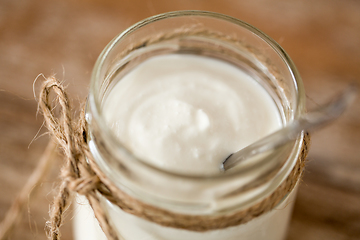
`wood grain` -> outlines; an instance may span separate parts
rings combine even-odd
[[[146,17],[163,12],[187,9],[209,10],[224,13],[243,20],[259,28],[281,44],[293,59],[303,78],[308,97],[309,108],[316,106],[350,82],[360,82],[360,2],[355,0],[275,0],[271,1],[261,0],[248,1],[184,0],[124,0],[120,1],[82,0],[77,1],[65,0],[42,1],[38,0],[26,0],[20,1],[0,0],[0,190],[0,219],[4,218],[4,214],[34,168],[48,140],[47,135],[36,138],[38,130],[40,135],[44,133],[41,116],[36,115],[37,107],[33,95],[33,81],[40,72],[46,75],[55,74],[68,85],[68,89],[76,105],[87,95],[90,74],[95,61],[103,48],[113,37],[132,24]],[[292,219],[289,227],[288,240],[349,240],[360,239],[360,97],[338,122],[325,129],[313,134],[312,145],[306,173],[298,194]],[[57,181],[56,173],[52,171],[42,185],[40,193],[37,197],[30,196],[29,213],[25,215],[10,239],[45,239],[44,226],[47,217],[48,205],[52,198],[52,192]],[[71,211],[63,230],[63,239],[72,239],[71,226]]]

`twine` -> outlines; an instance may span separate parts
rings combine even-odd
[[[49,239],[54,240],[60,239],[60,228],[63,222],[63,214],[69,206],[75,192],[87,198],[104,233],[109,240],[118,240],[119,238],[106,212],[101,206],[100,195],[126,212],[163,226],[196,231],[205,231],[225,228],[245,223],[271,210],[282,201],[287,194],[291,192],[302,175],[308,150],[310,139],[307,132],[304,136],[301,152],[294,167],[289,175],[273,193],[261,201],[249,207],[230,214],[219,215],[192,215],[176,213],[147,204],[123,192],[100,170],[88,148],[87,139],[87,127],[83,110],[78,119],[73,119],[69,99],[61,83],[54,77],[50,77],[45,80],[41,89],[39,100],[39,107],[43,113],[46,124],[53,138],[63,150],[65,155],[65,163],[61,171],[61,184],[50,210],[50,218],[46,226]],[[250,51],[252,46],[245,46],[234,38],[203,30],[192,28],[176,30],[172,33],[155,36],[140,43],[134,44],[117,57],[120,57],[132,51],[150,44],[155,44],[162,41],[174,39],[185,36],[193,35],[211,37],[239,44]],[[60,108],[60,117],[56,117],[54,101],[50,97],[51,92],[54,92]],[[276,75],[276,69],[269,65],[272,74]],[[50,154],[47,159],[51,159]]]
[[[108,216],[101,206],[98,194],[100,194],[107,199],[118,206],[124,211],[147,220],[164,226],[195,231],[204,231],[224,228],[245,223],[256,217],[269,211],[275,207],[295,186],[303,171],[308,150],[309,138],[307,133],[304,138],[302,150],[295,166],[285,181],[269,196],[258,203],[246,209],[227,215],[191,215],[176,213],[149,205],[124,193],[111,182],[97,166],[88,148],[86,137],[86,123],[83,111],[77,124],[71,118],[69,102],[65,91],[62,86],[54,77],[50,77],[45,82],[41,92],[39,105],[44,115],[45,120],[50,131],[59,144],[63,149],[67,158],[66,163],[62,171],[62,183],[58,194],[54,201],[50,215],[50,219],[47,225],[50,239],[56,240],[60,238],[60,234],[59,229],[61,225],[63,213],[69,204],[69,199],[72,191],[87,197],[102,228],[108,239],[113,240],[118,239],[116,232],[110,222]],[[58,102],[62,108],[60,120],[55,117],[50,104],[49,96],[51,89],[57,94]]]
[[[96,192],[102,192],[106,186],[102,185],[96,173],[99,169],[93,164],[92,157],[87,145],[85,136],[86,126],[84,111],[82,111],[79,121],[73,121],[71,115],[71,111],[69,100],[63,86],[54,76],[46,79],[41,90],[39,100],[39,106],[44,116],[47,127],[55,140],[63,150],[66,157],[65,165],[61,171],[62,182],[50,210],[50,219],[47,223],[48,235],[49,239],[55,240],[60,239],[60,227],[63,221],[62,217],[64,212],[69,206],[72,193],[76,192],[86,197],[94,211],[95,215],[99,222],[101,227],[108,239],[113,240],[118,239],[117,235],[100,203],[99,197]],[[57,101],[61,107],[60,118],[56,118],[53,109],[55,108],[51,103],[49,96],[52,90],[57,95]],[[86,162],[86,157],[92,160]]]
[[[126,212],[164,226],[195,231],[205,231],[224,228],[243,224],[273,209],[293,189],[303,173],[310,140],[309,134],[305,134],[300,155],[292,171],[283,183],[269,196],[253,206],[228,215],[191,215],[176,213],[149,205],[124,193],[111,182],[98,167],[93,158],[87,144],[87,129],[84,112],[82,111],[78,120],[73,120],[71,116],[71,109],[67,95],[61,83],[54,77],[48,77],[43,85],[39,100],[39,106],[43,114],[47,126],[53,138],[63,150],[65,155],[65,164],[61,171],[61,184],[50,210],[50,218],[46,225],[48,238],[52,240],[60,239],[60,228],[63,222],[63,214],[71,203],[72,197],[75,192],[87,198],[104,233],[109,240],[119,240],[117,234],[101,204],[99,194]],[[55,148],[55,144],[51,141],[44,154],[41,162],[27,184],[7,214],[0,228],[0,239],[5,239],[9,234],[21,212],[25,201],[33,186],[39,183],[51,162]],[[55,116],[54,107],[49,97],[52,90],[55,94],[61,109],[60,119]]]

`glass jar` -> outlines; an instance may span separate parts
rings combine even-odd
[[[148,206],[179,214],[202,216],[225,216],[247,209],[251,209],[267,200],[291,177],[302,151],[304,134],[299,135],[297,140],[279,148],[256,159],[253,163],[241,165],[228,172],[208,175],[176,173],[154,166],[137,157],[119,142],[107,125],[102,112],[102,104],[117,82],[125,75],[140,63],[153,56],[174,53],[196,54],[222,60],[239,67],[264,87],[277,105],[284,125],[304,113],[305,97],[302,81],[291,59],[277,43],[259,30],[248,24],[232,17],[216,13],[199,11],[179,11],[157,15],[144,20],[130,27],[111,41],[101,54],[93,70],[87,106],[86,119],[88,123],[88,144],[95,160],[101,169],[114,184],[126,194]],[[240,223],[225,227],[220,223],[200,231],[190,226],[183,228],[163,225],[124,211],[104,198],[102,204],[118,234],[120,239],[129,240],[225,240],[243,239],[248,240],[282,240],[285,236],[297,188],[293,186],[283,194],[281,198],[264,211],[244,216]],[[86,200],[79,197],[75,218],[75,240],[106,239],[100,229]],[[294,178],[294,185],[297,185],[298,178]]]

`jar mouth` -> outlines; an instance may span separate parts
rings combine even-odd
[[[114,38],[104,49],[97,60],[93,70],[91,78],[89,95],[87,103],[87,108],[92,112],[88,115],[88,121],[95,121],[99,129],[101,129],[100,133],[104,139],[108,139],[107,143],[111,144],[115,152],[125,152],[134,163],[152,171],[167,175],[190,179],[225,178],[231,175],[237,174],[248,170],[239,168],[229,174],[221,172],[209,175],[201,175],[181,173],[175,172],[152,165],[137,157],[119,141],[115,135],[113,134],[101,113],[101,99],[99,89],[102,87],[99,80],[103,78],[103,69],[108,58],[115,46],[121,42],[129,35],[139,29],[149,24],[165,19],[188,16],[213,18],[229,22],[239,26],[253,33],[262,40],[266,42],[281,59],[286,66],[294,84],[296,95],[296,105],[293,106],[293,114],[292,119],[296,119],[304,112],[305,100],[305,96],[303,84],[300,76],[293,62],[288,55],[280,45],[260,30],[245,22],[230,16],[213,12],[193,10],[187,10],[185,11],[177,11],[159,14],[143,20],[133,25]],[[292,149],[299,149],[301,143],[300,138],[294,144]]]

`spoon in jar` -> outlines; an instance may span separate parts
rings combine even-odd
[[[321,106],[316,109],[301,116],[297,119],[295,119],[283,128],[265,137],[230,155],[221,163],[220,167],[221,171],[226,171],[247,160],[254,156],[279,147],[297,138],[302,131],[307,131],[316,129],[324,126],[339,117],[355,98],[357,90],[356,84],[352,84],[343,91],[331,101]]]

